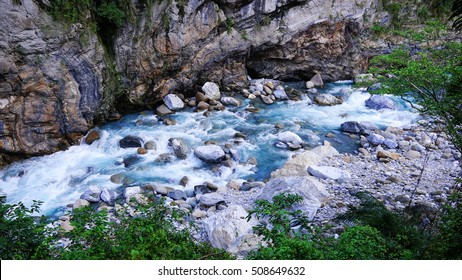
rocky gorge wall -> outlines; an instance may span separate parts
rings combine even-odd
[[[47,11],[51,2],[36,0],[0,0],[0,151],[3,161],[9,162],[17,158],[51,153],[76,143],[95,124],[117,117],[117,113],[156,107],[164,96],[173,92],[193,96],[202,84],[208,81],[216,82],[224,90],[237,90],[248,84],[248,76],[281,79],[308,79],[318,71],[326,82],[349,78],[367,68],[367,55],[362,51],[359,43],[362,31],[380,16],[379,0],[334,0],[330,1],[306,0],[218,0],[157,1],[152,4],[139,0],[133,1],[133,16],[117,32],[109,51],[95,31],[86,24],[87,16],[83,13],[81,23],[66,23],[54,21]]]

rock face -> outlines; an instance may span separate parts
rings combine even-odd
[[[117,115],[116,109],[122,112],[147,108],[157,108],[161,99],[170,94],[192,95],[202,90],[209,99],[220,99],[216,88],[223,90],[238,89],[249,84],[248,76],[309,80],[317,73],[325,81],[350,78],[365,71],[368,56],[362,54],[359,41],[364,25],[373,23],[377,15],[377,0],[340,1],[268,0],[220,1],[190,0],[185,3],[178,1],[149,1],[154,3],[142,6],[145,1],[133,1],[133,22],[126,22],[117,32],[110,47],[106,49],[84,19],[81,23],[69,24],[55,21],[46,13],[51,1],[33,0],[22,0],[19,6],[16,1],[0,0],[0,73],[0,152],[4,155],[29,156],[54,152],[76,143],[96,122],[103,122]],[[160,114],[170,113],[167,106],[161,107]],[[212,85],[213,94],[201,86]],[[104,50],[111,49],[111,56]]]

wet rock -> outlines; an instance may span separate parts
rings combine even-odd
[[[241,102],[240,100],[233,97],[222,97],[221,100],[222,103],[227,106],[241,106]]]
[[[315,87],[314,83],[312,81],[308,81],[305,83],[305,87],[308,89],[311,89]]]
[[[176,125],[178,123],[175,120],[167,117],[164,117],[162,120],[163,124],[167,125],[168,126]]]
[[[283,89],[277,89],[273,92],[273,96],[274,95],[276,99],[283,100],[287,100],[289,99],[286,93]]]
[[[189,154],[190,154],[191,150],[188,145],[184,142],[184,140],[177,138],[173,138],[169,139],[169,144],[172,148],[176,156],[181,159],[186,159]]]
[[[208,110],[210,107],[210,105],[204,101],[200,101],[197,105],[196,109],[197,111],[201,111]]]
[[[160,106],[156,108],[156,114],[159,116],[163,116],[175,113],[167,107],[167,106],[163,104],[161,105]]]
[[[221,96],[220,90],[217,84],[216,84],[212,82],[207,82],[203,85],[202,90],[204,93],[206,98],[212,100],[219,100]]]
[[[204,183],[207,187],[207,188],[211,190],[212,191],[216,191],[220,188],[218,186],[210,182],[206,182]]]
[[[285,131],[278,134],[278,140],[285,144],[288,147],[292,149],[298,149],[302,147],[303,140],[298,135],[294,133],[289,131]]]
[[[137,152],[140,156],[141,155],[147,154],[148,151],[144,148],[143,147],[139,147],[137,150]]]
[[[335,167],[327,166],[322,166],[312,165],[308,167],[307,171],[312,175],[318,178],[335,180],[340,182],[344,182],[350,179],[351,177],[350,173],[347,172]]]
[[[321,106],[331,106],[338,105],[343,103],[343,100],[330,94],[319,94],[314,97],[314,102]]]
[[[101,197],[100,198],[101,191],[98,187],[94,186],[89,186],[91,187],[88,187],[80,197],[80,198],[88,201],[94,203],[99,202]]]
[[[261,96],[262,100],[264,103],[269,105],[274,103],[274,99],[273,101],[270,96]]]
[[[207,103],[205,102],[209,99],[201,92],[197,92],[195,96],[196,102],[202,102]]]
[[[183,176],[179,183],[181,186],[186,187],[189,181],[189,178],[187,176]]]
[[[141,161],[142,161],[142,158],[140,156],[136,155],[130,155],[123,158],[123,163],[126,168],[128,168],[136,164]]]
[[[141,138],[136,136],[127,136],[125,137],[119,141],[119,146],[122,148],[135,148],[142,147],[142,142],[143,142]]]
[[[200,159],[206,162],[213,163],[219,162],[224,159],[225,155],[225,154],[223,150],[220,146],[216,145],[203,145],[205,146],[200,146],[195,149],[194,150],[194,154]]]
[[[122,173],[118,173],[116,174],[115,174],[110,177],[110,181],[115,184],[119,184],[123,183],[123,182],[126,178],[126,176]]]
[[[87,135],[85,138],[85,143],[89,145],[90,145],[97,140],[99,140],[101,136],[100,137],[100,132],[97,130],[91,130]]]
[[[315,87],[323,87],[324,85],[324,83],[320,74],[318,73],[314,75],[309,81],[313,83]]]
[[[174,111],[179,110],[184,108],[184,103],[177,95],[173,94],[167,94],[163,99],[164,102],[168,109]]]
[[[342,122],[341,127],[342,131],[350,133],[359,134],[363,133],[364,131],[363,129],[358,122],[354,121],[348,121],[343,123]]]
[[[396,106],[394,102],[391,98],[381,95],[371,95],[371,97],[365,101],[365,103],[366,107],[377,110],[384,109],[392,109],[392,110],[396,109]]]
[[[147,150],[156,150],[157,148],[157,146],[155,142],[153,141],[148,141],[144,144],[144,148]]]
[[[194,192],[197,196],[197,194],[201,194],[202,196],[202,194],[211,193],[212,191],[205,185],[197,185],[195,186],[194,187]]]

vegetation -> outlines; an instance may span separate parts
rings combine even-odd
[[[140,259],[230,259],[234,258],[222,250],[212,248],[209,244],[198,242],[194,240],[188,227],[183,225],[181,230],[178,226],[184,220],[181,212],[164,205],[162,200],[145,206],[136,205],[134,217],[122,211],[117,216],[118,222],[109,221],[106,211],[98,212],[89,207],[78,208],[73,211],[71,218],[73,230],[68,232],[59,232],[46,229],[43,222],[37,222],[29,215],[37,212],[39,204],[35,204],[30,210],[21,204],[16,205],[0,204],[1,223],[0,228],[0,259],[121,259]],[[71,242],[63,248],[56,243],[62,238],[68,238]]]

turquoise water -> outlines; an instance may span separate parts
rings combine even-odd
[[[257,101],[245,100],[242,106],[221,111],[213,111],[209,117],[190,109],[168,116],[178,123],[173,126],[166,126],[151,112],[144,112],[125,116],[122,120],[99,127],[102,137],[91,145],[82,144],[48,156],[38,157],[13,164],[0,172],[0,189],[7,193],[7,202],[14,203],[22,201],[29,206],[34,199],[43,201],[42,210],[45,215],[58,215],[66,210],[66,205],[74,202],[91,185],[119,190],[123,189],[122,185],[112,183],[109,179],[112,174],[122,173],[132,180],[132,185],[154,184],[180,188],[179,181],[184,176],[189,176],[188,190],[207,181],[223,187],[230,179],[241,180],[263,180],[269,177],[272,171],[282,166],[289,156],[302,151],[291,151],[276,147],[278,132],[290,131],[300,136],[309,147],[321,144],[324,139],[328,140],[341,152],[353,152],[357,147],[357,142],[339,132],[340,124],[346,121],[370,121],[381,127],[410,125],[419,117],[399,100],[395,101],[400,104],[399,110],[389,110],[377,111],[366,108],[363,103],[371,94],[351,88],[351,81],[327,84],[323,91],[335,94],[344,94],[348,92],[349,98],[341,105],[326,107],[311,105],[306,97],[299,101],[284,101],[269,105],[262,104]],[[223,147],[227,144],[233,150],[234,162],[230,167],[207,164],[195,157],[192,150],[210,139]],[[155,141],[158,149],[140,157],[140,161],[128,167],[123,166],[123,159],[131,155],[136,155],[136,148],[120,149],[119,140],[128,135],[139,136],[145,141]],[[168,145],[169,138],[182,138],[192,151],[184,161],[173,156],[170,163],[159,161],[159,155],[173,152]],[[245,110],[252,104],[261,109],[256,114]],[[255,166],[247,163],[250,157],[255,157],[259,163]],[[234,137],[236,132],[244,133],[247,137],[239,140]],[[329,131],[336,134],[336,139],[324,138]],[[284,127],[280,130],[275,129],[275,124],[280,124]]]

